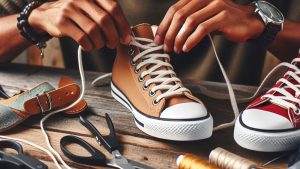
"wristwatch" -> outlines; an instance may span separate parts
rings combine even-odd
[[[250,4],[255,8],[254,12],[261,18],[265,25],[265,29],[263,33],[256,39],[261,45],[266,46],[267,46],[272,43],[272,42],[275,38],[278,32],[282,30],[283,29],[284,17],[280,10],[278,9],[273,5],[265,1],[255,1]]]

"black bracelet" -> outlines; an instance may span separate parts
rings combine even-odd
[[[43,57],[43,50],[46,46],[46,44],[45,42],[52,38],[48,33],[47,33],[43,35],[39,35],[30,25],[28,21],[29,16],[33,9],[37,8],[38,7],[44,3],[40,1],[33,1],[27,5],[19,15],[17,18],[17,26],[21,35],[26,39],[33,44],[36,44],[41,50],[41,54]]]

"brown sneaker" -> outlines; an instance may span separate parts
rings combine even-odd
[[[113,66],[111,87],[113,97],[130,110],[134,115],[136,124],[142,131],[152,136],[164,139],[173,140],[180,140],[184,141],[204,139],[212,136],[213,122],[212,118],[201,101],[192,95],[190,91],[184,87],[179,78],[177,78],[172,66],[170,63],[170,58],[168,54],[163,53],[162,46],[158,46],[153,43],[154,34],[149,24],[141,24],[131,28],[135,37],[130,46],[120,46],[117,50],[117,55]]]

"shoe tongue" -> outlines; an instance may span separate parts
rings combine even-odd
[[[135,36],[138,37],[144,38],[151,39],[153,40],[154,38],[154,34],[152,30],[151,25],[146,23],[142,23],[144,24],[140,24],[133,27],[132,30]]]

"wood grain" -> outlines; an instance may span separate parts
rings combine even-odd
[[[207,159],[209,152],[216,147],[221,147],[239,155],[247,158],[256,162],[260,165],[272,159],[281,155],[280,153],[260,153],[246,150],[240,147],[234,142],[233,135],[233,128],[215,132],[211,138],[205,140],[189,142],[177,142],[158,139],[147,135],[139,130],[134,124],[133,117],[128,110],[112,98],[109,85],[110,79],[105,79],[99,87],[92,87],[90,84],[92,80],[103,73],[93,72],[85,72],[87,85],[85,98],[90,106],[91,111],[85,115],[102,133],[108,133],[104,116],[106,112],[111,116],[117,132],[117,135],[122,144],[121,152],[129,159],[136,160],[154,167],[163,169],[170,168],[176,168],[175,161],[178,155],[185,153],[193,153]],[[8,93],[12,94],[25,89],[29,89],[41,82],[48,81],[56,85],[60,76],[65,75],[71,76],[79,83],[79,75],[77,70],[72,70],[58,69],[43,67],[10,64],[8,65],[0,65],[0,83]],[[214,118],[215,125],[225,122],[231,121],[233,117],[231,106],[228,98],[227,89],[224,83],[208,82],[195,82],[183,80],[187,87],[198,97],[204,102],[207,108]],[[61,137],[67,134],[75,134],[83,138],[96,147],[103,150],[96,142],[89,132],[80,124],[77,117],[58,114],[50,118],[46,123],[46,128],[51,138],[51,142],[56,150],[60,151],[59,146],[59,141]],[[18,127],[5,134],[11,136],[22,138],[33,141],[41,146],[46,147],[46,145],[39,129],[39,121],[42,116],[35,116],[26,121]],[[46,162],[50,168],[56,168],[47,155],[29,146],[24,145],[25,152]],[[233,85],[237,98],[249,97],[257,88],[252,86]],[[286,168],[286,159],[282,159],[262,168],[270,168],[275,169]],[[72,166],[78,168],[96,168],[98,167],[81,165],[64,158]],[[72,147],[72,151],[77,152],[82,152],[76,147]],[[248,104],[239,104],[240,111]],[[218,99],[206,96],[218,95]]]

